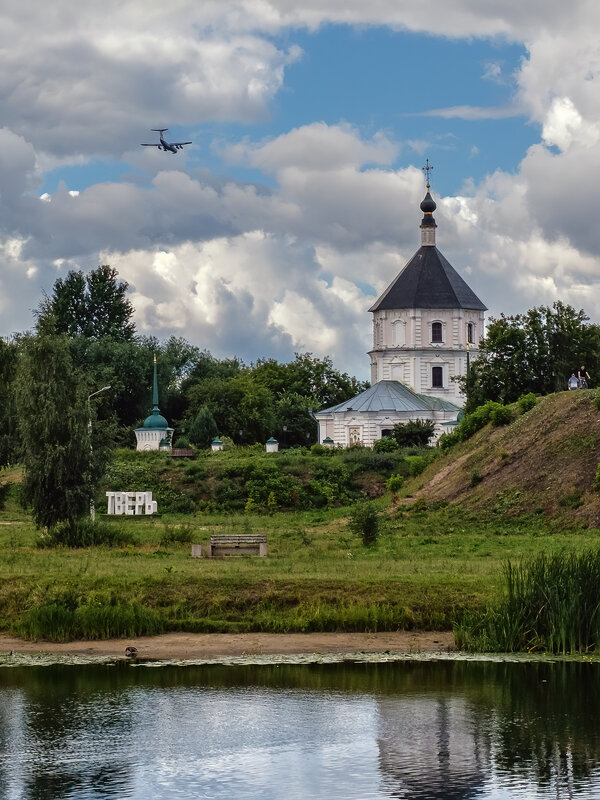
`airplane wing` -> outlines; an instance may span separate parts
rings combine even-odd
[[[141,143],[141,146],[148,146],[161,147],[160,143],[150,143],[152,144],[146,143]]]
[[[170,142],[169,144],[173,145],[174,146],[178,146],[180,147],[184,145],[192,144],[194,142],[188,141],[190,142]]]

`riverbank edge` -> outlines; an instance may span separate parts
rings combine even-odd
[[[138,661],[202,661],[220,663],[231,659],[304,657],[343,656],[350,654],[394,655],[435,655],[456,651],[452,632],[430,632],[398,631],[371,633],[299,633],[281,634],[259,633],[219,634],[175,633],[126,639],[93,640],[58,643],[42,641],[29,641],[3,635],[0,636],[0,656],[31,656],[54,655],[62,658],[119,659],[126,657],[125,648],[136,648]]]

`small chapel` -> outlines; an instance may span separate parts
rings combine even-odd
[[[144,421],[142,427],[135,429],[136,443],[136,451],[162,450],[171,451],[174,429],[169,426],[165,417],[160,414],[160,410],[158,404],[158,392],[157,365],[156,354],[154,354],[153,377],[153,408],[151,413]]]
[[[368,446],[390,433],[395,424],[428,419],[435,423],[435,439],[454,425],[464,402],[459,383],[455,379],[467,373],[470,359],[476,358],[483,333],[486,307],[438,249],[436,243],[435,203],[430,192],[429,172],[432,168],[427,160],[426,195],[420,205],[423,216],[421,223],[421,246],[369,310],[373,315],[373,347],[369,353],[371,366],[371,387],[350,400],[314,414],[319,426],[319,441],[330,445],[347,446],[358,443]]]

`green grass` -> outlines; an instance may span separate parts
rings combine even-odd
[[[598,531],[564,531],[553,527],[541,517],[511,519],[503,514],[475,515],[453,507],[389,512],[389,496],[373,502],[381,513],[381,531],[376,543],[367,548],[347,524],[350,508],[265,515],[225,514],[165,515],[159,520],[119,520],[116,525],[131,529],[135,544],[70,549],[65,547],[37,548],[37,534],[30,520],[9,501],[0,515],[0,629],[26,637],[56,640],[125,636],[166,631],[367,631],[409,629],[449,629],[467,613],[480,615],[501,597],[503,564],[543,553],[580,552],[598,542]],[[192,559],[190,542],[208,542],[211,533],[240,533],[253,531],[267,533],[269,552],[268,558]]]
[[[505,595],[484,614],[467,613],[456,629],[456,636],[459,646],[475,650],[504,651],[530,651],[539,650],[560,654],[595,651],[600,643],[600,548],[596,546],[579,552],[567,552],[539,553],[516,564],[509,561],[505,566]]]

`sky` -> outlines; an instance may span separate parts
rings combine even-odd
[[[600,322],[600,226],[595,223],[600,159],[600,5],[589,0],[527,4],[519,0],[370,0],[205,0],[73,2],[24,0],[0,8],[0,337],[32,328],[36,306],[60,276],[110,263],[128,284],[140,335],[181,336],[218,357],[291,359],[296,351],[331,357],[338,368],[367,379],[372,335],[369,308],[420,245],[420,203],[426,191],[422,165],[432,162],[431,191],[437,203],[437,245],[489,309],[489,315],[512,314],[559,300],[585,310],[593,321]],[[194,142],[176,155],[143,147],[164,126],[169,140]]]

